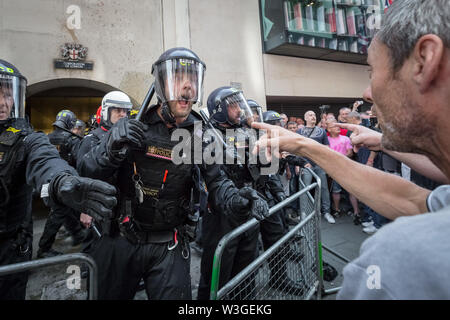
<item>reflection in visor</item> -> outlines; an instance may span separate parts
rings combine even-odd
[[[188,59],[180,59],[168,60],[157,65],[154,70],[154,75],[156,79],[155,85],[156,93],[163,103],[170,101],[183,100],[201,104],[203,93],[203,84],[204,66],[196,61]]]
[[[227,114],[228,122],[233,125],[244,124],[242,125],[250,126],[253,121],[254,121],[253,114],[251,111],[245,98],[241,92],[227,97],[224,101],[227,109]]]

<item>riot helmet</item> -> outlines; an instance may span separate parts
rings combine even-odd
[[[281,126],[281,123],[282,119],[279,113],[278,113],[274,111],[267,111],[263,113],[263,121],[266,123],[273,125]]]
[[[248,99],[247,102],[253,114],[253,119],[256,122],[262,122],[263,117],[262,112],[262,108],[256,101],[252,99]]]
[[[25,118],[25,97],[27,82],[26,78],[22,75],[16,67],[4,60],[0,60],[0,121],[6,120],[9,118]]]
[[[76,134],[77,134],[81,136],[84,135],[85,129],[86,129],[86,125],[85,122],[79,119],[78,119],[75,124],[74,128],[71,130]]]
[[[67,109],[66,109],[59,111],[56,117],[56,120],[52,125],[59,128],[66,130],[72,130],[75,125],[77,118],[75,114],[71,111]]]
[[[104,96],[102,100],[101,109],[101,122],[111,127],[116,121],[112,122],[111,115],[112,110],[117,109],[122,109],[126,111],[127,115],[131,109],[133,105],[132,106],[131,100],[128,95],[120,91],[111,91]]]
[[[227,127],[233,127],[250,126],[253,121],[253,114],[241,90],[236,89],[232,87],[227,86],[218,88],[209,95],[207,103],[208,111],[212,122]]]
[[[203,93],[203,82],[206,66],[194,52],[186,48],[179,47],[166,50],[152,66],[152,74],[155,79],[155,91],[159,101],[162,105],[162,114],[165,121],[174,125],[176,117],[185,117],[189,115],[193,104],[197,104],[198,108],[202,105]]]

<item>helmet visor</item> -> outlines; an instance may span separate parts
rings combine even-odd
[[[195,60],[183,58],[176,58],[178,59],[167,60],[160,63],[155,66],[153,72],[155,79],[155,88],[158,98],[164,103],[171,101],[177,101],[182,100],[191,102],[200,106],[202,105],[203,91],[203,81],[205,68],[204,65]]]
[[[104,102],[104,106],[106,107],[122,109],[130,110],[133,106],[134,105],[130,102],[124,101],[115,100],[107,99]]]
[[[253,114],[253,121],[256,122],[262,122],[263,117],[262,113],[262,109],[261,107],[251,106],[250,108]]]
[[[25,115],[25,103],[26,81],[25,79],[5,74],[0,74],[0,120],[5,120],[9,118],[23,118]]]
[[[224,99],[224,102],[226,106],[227,114],[227,118],[228,122],[232,125],[241,125],[250,126],[254,119],[253,114],[242,92],[229,96]]]

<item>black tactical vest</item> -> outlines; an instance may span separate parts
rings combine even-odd
[[[54,131],[49,134],[47,134],[51,144],[55,146],[59,153],[61,158],[68,162],[70,162],[69,161],[71,157],[71,150],[69,141],[70,137],[69,133],[61,130],[62,129],[55,129]]]
[[[26,167],[26,158],[24,144],[24,140],[26,136],[33,132],[26,119],[10,119],[4,124],[0,126],[0,237],[5,234],[13,232],[19,227],[20,223],[24,220],[31,198],[31,189],[26,183],[25,175]]]
[[[191,211],[190,203],[191,201],[191,190],[194,183],[193,178],[194,164],[181,164],[177,165],[172,162],[172,148],[180,142],[171,140],[169,130],[163,122],[156,122],[158,123],[149,124],[149,128],[146,132],[145,151],[133,151],[133,158],[137,174],[134,178],[135,182],[139,180],[139,187],[142,191],[143,198],[143,202],[139,203],[139,194],[133,200],[134,205],[133,216],[134,220],[142,229],[147,231],[160,230],[170,230],[185,223],[187,216]],[[192,132],[193,126],[184,128]]]
[[[235,129],[236,136],[226,136],[226,130],[220,127],[219,129],[223,133],[224,141],[228,147],[228,155],[232,154],[234,159],[234,164],[227,164],[226,159],[226,154],[224,151],[224,165],[222,165],[222,169],[233,182],[237,188],[241,188],[250,184],[253,185],[260,177],[259,164],[250,164],[249,161],[250,157],[249,152],[249,138],[245,135],[247,135],[246,129],[242,128]],[[238,159],[243,163],[239,165]]]

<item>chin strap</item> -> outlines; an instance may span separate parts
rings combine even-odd
[[[166,123],[167,124],[174,126],[176,125],[176,121],[170,110],[170,109],[167,103],[164,103],[162,106],[161,110],[161,114],[163,118],[163,119]]]

